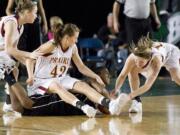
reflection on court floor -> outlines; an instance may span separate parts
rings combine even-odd
[[[129,114],[128,111],[129,104],[125,107],[121,115],[112,117],[107,115],[99,115],[95,118],[88,118],[85,116],[76,116],[66,117],[62,116],[56,117],[19,117],[21,116],[14,117],[14,114],[10,113],[6,114],[1,113],[0,124],[1,128],[0,129],[0,134],[5,135],[85,135],[144,135],[179,135],[180,131],[180,96],[154,96],[152,97],[145,97],[141,100],[143,100],[143,113],[133,114]]]

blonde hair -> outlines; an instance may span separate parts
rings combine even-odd
[[[149,37],[149,33],[147,36],[142,36],[136,45],[133,43],[130,45],[130,51],[135,55],[143,58],[148,59],[150,58],[152,53],[151,54],[151,50],[153,42]]]
[[[63,22],[61,18],[57,16],[53,16],[51,17],[50,18],[50,24],[51,22],[55,25],[59,24],[62,25],[63,25]]]
[[[21,13],[25,10],[27,10],[32,11],[35,6],[37,6],[37,2],[34,2],[30,0],[20,0],[16,1],[17,3],[16,11],[17,13]]]

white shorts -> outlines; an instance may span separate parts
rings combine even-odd
[[[44,79],[35,79],[34,84],[31,86],[27,86],[28,96],[35,95],[33,94],[38,94],[42,95],[46,93],[48,89],[50,84],[54,81],[59,82],[60,85],[64,87],[64,88],[68,90],[73,88],[75,83],[78,81],[81,81],[77,79],[69,76],[65,76],[63,77],[56,78]]]
[[[172,49],[170,56],[169,54],[169,57],[166,62],[165,61],[164,68],[165,66],[167,70],[168,70],[172,68],[180,68],[180,51],[176,46],[174,49],[173,47],[173,51]]]
[[[13,69],[16,63],[16,61],[11,58],[5,51],[0,51],[0,79],[3,79],[4,77],[4,72],[7,71],[5,72],[10,73]]]

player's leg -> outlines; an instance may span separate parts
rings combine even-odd
[[[3,111],[6,112],[14,110],[12,108],[10,97],[10,92],[9,94],[10,88],[7,82],[5,85],[5,86],[6,100],[4,104],[3,105]],[[19,70],[18,69],[18,65],[16,65],[13,70],[13,75],[15,76],[16,82],[18,80]]]
[[[61,99],[67,103],[73,105],[73,106],[78,108],[82,110],[88,117],[95,117],[96,111],[95,109],[87,104],[86,104],[81,101],[71,93],[60,85],[59,82],[54,81],[49,85],[48,90],[49,92],[58,94]]]
[[[5,76],[4,79],[8,84],[10,87],[10,89],[15,95],[21,104],[24,108],[28,108],[28,109],[32,108],[33,102],[27,95],[27,94],[25,90],[19,83],[20,82],[17,82],[12,72],[9,73],[9,74],[5,72]]]
[[[114,100],[109,100],[111,99],[106,98],[99,93],[94,89],[91,87],[86,83],[81,81],[77,81],[73,86],[73,90],[71,91],[76,92],[86,95],[91,101],[92,101],[105,107],[108,108],[112,116],[113,115],[119,115],[121,110],[119,109],[121,105],[120,104],[121,101],[119,100],[123,97],[118,97],[118,98]],[[126,96],[128,95],[124,95],[122,96]]]

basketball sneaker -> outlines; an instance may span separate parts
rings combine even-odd
[[[8,112],[13,111],[12,105],[10,104],[8,104],[5,102],[2,109],[4,113],[5,112]]]
[[[82,111],[89,117],[95,117],[97,110],[90,106],[86,104],[87,105],[82,106]]]
[[[122,109],[125,105],[130,99],[128,95],[124,93],[123,93],[118,96],[119,97],[114,100],[111,100],[110,104],[109,105],[109,110],[112,116],[113,115],[119,115],[120,114]]]
[[[132,103],[130,109],[129,107],[129,112],[132,113],[142,113],[142,103],[135,100],[132,100]]]

